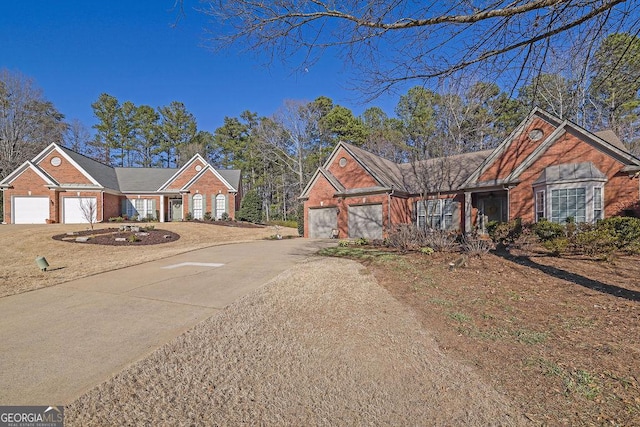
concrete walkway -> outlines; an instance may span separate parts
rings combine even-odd
[[[133,362],[142,358],[165,343],[239,298],[258,288],[282,272],[302,261],[328,243],[306,239],[294,239],[278,241],[261,241],[212,247],[140,265],[96,275],[55,286],[0,299],[0,405],[65,405]]]

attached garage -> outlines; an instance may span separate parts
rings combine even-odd
[[[97,206],[97,201],[96,197],[65,197],[63,200],[63,222],[68,224],[89,223],[87,216],[83,210],[83,208],[91,210],[92,209],[93,222],[96,222]]]
[[[383,212],[381,204],[374,204],[370,205],[349,206],[348,211],[348,222],[349,238],[358,238],[362,237],[370,239],[382,239],[383,233]]]
[[[22,196],[13,196],[13,223],[18,224],[44,224],[49,217],[49,197]]]
[[[309,237],[314,238],[331,238],[334,229],[337,229],[337,208],[333,207],[334,208],[325,208],[309,209],[308,214],[308,223]]]

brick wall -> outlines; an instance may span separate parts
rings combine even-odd
[[[182,172],[170,185],[168,188],[170,190],[178,190],[185,186],[189,181],[195,177],[199,172],[195,167],[199,166],[203,169],[206,165],[198,159],[193,162],[185,169]]]
[[[89,184],[93,183],[72,164],[56,150],[53,150],[50,154],[41,160],[37,165],[58,182],[68,184]],[[53,166],[51,163],[51,158],[58,157],[61,162],[58,166]]]

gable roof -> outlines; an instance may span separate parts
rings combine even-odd
[[[18,176],[29,167],[44,179],[48,186],[64,186],[64,183],[59,183],[36,164],[49,155],[52,151],[56,151],[97,187],[124,193],[155,193],[165,184],[175,177],[198,158],[206,165],[203,170],[210,168],[230,190],[235,191],[240,186],[241,170],[226,170],[218,171],[201,156],[197,154],[181,168],[126,168],[109,166],[53,142],[42,151],[31,161],[26,162],[0,182],[0,187],[7,187]]]
[[[480,167],[463,183],[463,187],[470,188],[487,185],[504,185],[517,182],[521,174],[529,167],[554,143],[563,135],[568,132],[578,135],[581,140],[589,144],[626,165],[622,170],[629,171],[640,170],[640,159],[630,154],[616,135],[610,131],[604,131],[597,133],[592,133],[578,125],[568,120],[560,121],[560,119],[541,109],[536,107],[520,124],[486,159]],[[556,128],[518,165],[511,172],[508,176],[503,179],[487,182],[478,182],[479,178],[499,157],[524,130],[528,128],[536,117],[549,123]]]
[[[120,191],[124,193],[135,192],[148,192],[156,190],[174,174],[177,169],[173,168],[114,168],[115,173]]]
[[[4,188],[9,187],[12,182],[23,173],[27,170],[31,170],[41,177],[47,186],[57,186],[59,185],[53,177],[52,177],[43,170],[30,161],[25,161],[25,162],[0,182],[0,188]]]

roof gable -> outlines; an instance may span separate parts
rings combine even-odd
[[[230,185],[222,176],[217,170],[207,163],[205,167],[203,168],[190,180],[179,190],[182,191],[186,191],[195,183],[200,179],[208,172],[212,173],[214,176],[222,182],[222,184],[226,186],[230,192],[237,192],[237,189]]]
[[[23,164],[6,177],[0,183],[0,187],[4,188],[8,187],[26,171],[30,170],[34,172],[44,181],[46,186],[57,186],[59,185],[54,178],[49,175],[44,171],[30,161],[25,161]]]
[[[608,133],[602,134],[607,140],[567,120],[563,121],[547,112],[536,107],[504,141],[489,155],[483,164],[478,167],[464,183],[463,187],[472,187],[480,185],[497,185],[513,183],[517,181],[521,174],[535,162],[550,147],[558,141],[565,133],[570,133],[582,141],[626,165],[629,170],[640,168],[640,160],[629,153],[622,144],[616,144],[617,137]],[[481,178],[490,168],[496,169],[497,162],[504,159],[506,153],[511,149],[519,149],[514,144],[527,142],[531,144],[516,161],[508,165],[497,165],[505,167],[501,174],[495,173],[490,177]],[[541,120],[546,123],[551,131],[542,137],[540,141],[533,140],[530,133],[538,127],[536,120]]]
[[[319,167],[314,174],[307,185],[304,189],[299,199],[308,199],[310,190],[314,187],[317,181],[321,176],[325,178],[329,183],[336,191],[341,193],[345,192],[345,188],[339,181],[339,180],[323,167]]]
[[[190,167],[197,162],[201,163],[202,168],[200,171],[196,171],[194,175],[197,175],[197,172],[201,172],[208,163],[200,154],[196,154],[180,168],[165,182],[158,188],[158,191],[162,191],[166,190],[182,178],[184,174],[186,174]],[[178,189],[184,187],[184,185],[179,185]],[[187,179],[188,182],[192,179]]]
[[[103,186],[90,172],[83,167],[91,164],[88,162],[84,162],[83,159],[90,160],[94,163],[101,165],[100,163],[72,151],[56,144],[57,143],[52,143],[37,155],[32,161],[34,164],[38,165],[45,159],[54,152],[64,159],[92,184],[96,186]],[[69,184],[78,184],[74,183],[59,182],[60,185]],[[102,166],[112,169],[109,166],[103,165]],[[84,163],[84,165],[80,164]]]

